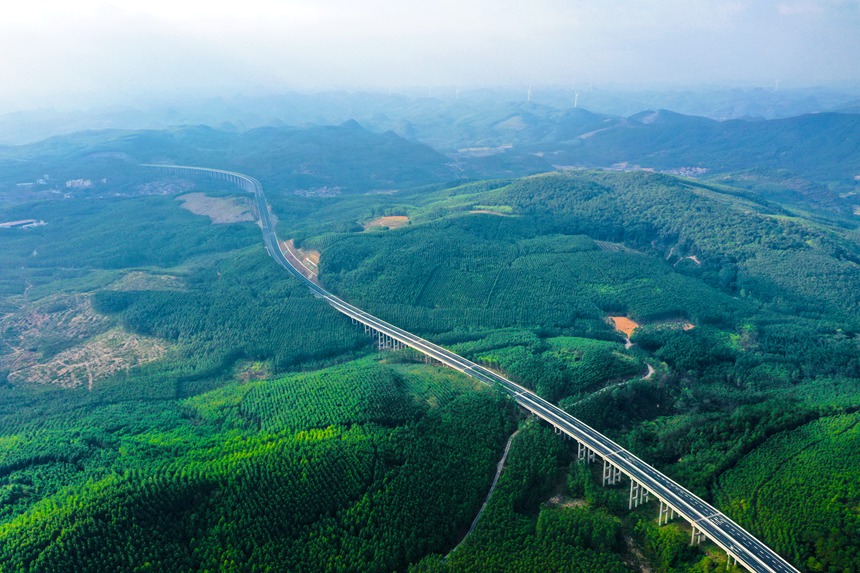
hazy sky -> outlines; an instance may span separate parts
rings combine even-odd
[[[803,86],[860,80],[860,0],[279,0],[212,0],[204,2],[180,0],[29,0],[7,4],[0,19],[0,110],[78,104],[82,93],[96,104],[172,94],[258,94],[267,90],[334,88],[391,88],[399,86],[451,85],[604,84],[743,84]]]

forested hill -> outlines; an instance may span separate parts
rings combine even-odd
[[[541,228],[568,233],[582,233],[603,240],[620,242],[644,251],[655,251],[677,267],[717,287],[742,296],[749,294],[770,302],[793,314],[818,315],[822,313],[852,318],[853,324],[860,324],[860,247],[839,229],[812,224],[801,218],[787,216],[764,205],[721,193],[706,185],[697,185],[669,176],[644,172],[624,174],[575,172],[534,177],[521,180],[499,192],[499,200],[538,220]]]
[[[736,120],[721,122],[661,110],[637,114],[609,129],[582,140],[584,159],[604,163],[611,160],[636,162],[646,166],[665,169],[691,165],[718,171],[734,171],[751,167],[791,169],[799,173],[822,179],[850,178],[860,172],[860,115],[827,113],[807,115],[793,118],[765,121],[750,121]]]
[[[391,132],[379,134],[368,131],[353,120],[337,126],[311,127],[263,127],[244,132],[216,129],[205,126],[193,126],[162,130],[84,132],[52,138],[41,142],[19,147],[0,147],[0,170],[7,185],[34,181],[46,174],[55,180],[91,179],[96,183],[107,176],[114,192],[118,184],[137,180],[128,172],[141,163],[167,163],[201,165],[216,165],[222,168],[253,173],[271,187],[306,191],[311,194],[363,192],[413,186],[455,179],[449,159],[425,145],[408,141]]]
[[[528,155],[535,166],[570,165],[601,167],[621,163],[635,164],[654,169],[675,169],[685,167],[698,167],[713,171],[737,171],[751,168],[788,169],[807,176],[827,180],[850,178],[860,173],[860,115],[845,113],[811,114],[792,118],[763,121],[736,120],[717,121],[701,117],[684,115],[665,110],[645,111],[627,117],[600,115],[577,109],[548,112],[539,108],[520,106],[502,117],[477,129],[484,144],[490,146],[512,145],[506,155]]]

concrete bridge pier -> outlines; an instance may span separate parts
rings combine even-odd
[[[628,509],[631,509],[649,501],[649,492],[640,484],[631,478],[629,501]]]
[[[669,521],[675,517],[675,511],[667,504],[660,499],[660,506],[658,518],[658,525],[662,526],[668,524]]]
[[[729,570],[733,564],[733,560],[735,566],[737,563],[737,558],[732,555],[731,553],[727,552],[727,564],[726,569]]]
[[[603,486],[610,485],[614,485],[621,481],[621,470],[613,465],[608,461],[604,459],[603,476]]]
[[[694,521],[691,525],[691,541],[690,546],[701,544],[702,541],[706,536],[696,525]]]
[[[578,453],[577,458],[579,463],[586,462],[590,463],[596,460],[596,455],[594,451],[589,448],[584,444],[582,442],[578,442]]]

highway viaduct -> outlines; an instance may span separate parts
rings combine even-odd
[[[600,458],[603,464],[603,485],[616,485],[624,477],[629,480],[629,509],[648,502],[652,496],[659,502],[658,522],[661,526],[677,515],[691,524],[691,544],[697,544],[707,537],[728,555],[727,569],[733,562],[757,573],[800,573],[792,565],[721,512],[602,434],[526,388],[482,366],[384,321],[344,301],[310,280],[290,262],[278,242],[262,187],[258,180],[238,172],[216,169],[188,166],[145,164],[173,174],[199,174],[230,182],[247,192],[254,194],[265,246],[270,256],[286,270],[304,283],[314,294],[364,328],[375,340],[380,349],[411,348],[440,363],[457,370],[483,383],[498,387],[513,398],[519,406],[552,426],[556,433],[576,441],[578,458],[581,462],[593,462]]]

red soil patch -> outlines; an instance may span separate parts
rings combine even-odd
[[[610,316],[609,318],[612,322],[616,330],[623,332],[628,338],[632,335],[634,330],[640,326],[638,323],[626,317],[620,316]]]

